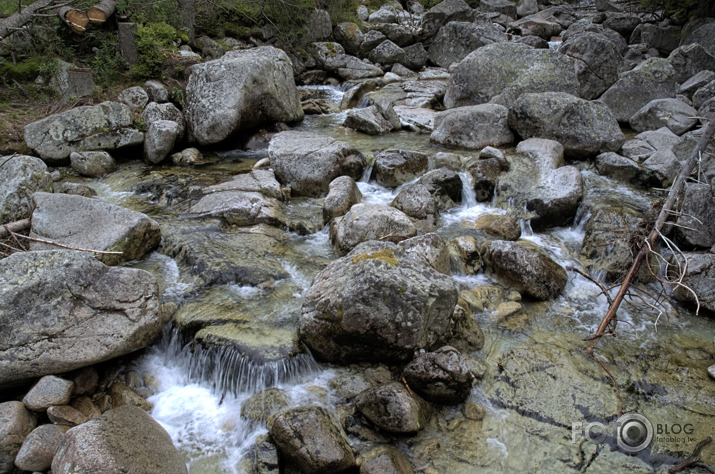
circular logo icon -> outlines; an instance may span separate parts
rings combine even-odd
[[[648,447],[653,438],[653,427],[651,423],[645,416],[638,414],[627,414],[620,417],[617,421],[617,444],[623,450],[629,453],[636,453],[641,451]]]

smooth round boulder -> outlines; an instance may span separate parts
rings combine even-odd
[[[92,177],[100,177],[110,173],[116,170],[117,166],[115,161],[110,154],[104,151],[87,151],[83,152],[71,152],[70,157],[71,167],[81,175]]]
[[[52,463],[52,472],[58,473],[93,474],[100,472],[108,474],[134,473],[139,474],[179,474],[188,472],[184,460],[175,447],[169,435],[162,426],[142,410],[133,406],[127,405],[108,411],[98,418],[73,428],[66,432]]]
[[[28,392],[23,399],[23,402],[28,409],[37,412],[42,412],[55,405],[65,405],[69,403],[74,386],[74,382],[50,375],[41,378]]]
[[[348,213],[332,225],[330,231],[330,239],[339,254],[344,255],[360,243],[365,241],[383,239],[393,242],[397,242],[415,236],[417,232],[414,225],[406,214],[392,207],[379,204],[360,203],[353,206]]]
[[[25,439],[15,459],[15,465],[23,471],[42,472],[49,470],[54,456],[68,427],[54,424],[45,424],[34,429]]]
[[[335,179],[330,183],[328,195],[325,198],[323,206],[323,219],[324,223],[329,222],[332,218],[341,216],[347,213],[353,205],[359,203],[362,199],[362,195],[354,180],[348,176],[342,176]]]
[[[173,121],[165,120],[157,120],[150,124],[145,135],[144,148],[144,157],[147,162],[151,164],[156,164],[164,160],[173,149],[175,144],[179,138],[181,130],[179,124]]]

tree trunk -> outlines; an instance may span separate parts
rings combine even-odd
[[[114,13],[116,6],[115,0],[102,0],[102,1],[88,9],[87,14],[89,18],[90,23],[95,24],[102,24]]]
[[[82,34],[85,32],[87,24],[89,23],[89,19],[85,13],[68,6],[65,6],[58,9],[58,15],[75,33]]]
[[[27,6],[20,12],[15,13],[7,18],[0,20],[0,39],[10,36],[15,31],[30,21],[33,17],[34,13],[52,4],[54,0],[37,0],[37,1]]]
[[[195,38],[196,12],[195,14],[195,0],[178,0],[178,7],[179,23],[182,29],[185,30],[189,39],[189,44],[194,44]]]

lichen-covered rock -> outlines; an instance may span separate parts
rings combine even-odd
[[[393,188],[412,180],[425,173],[428,167],[428,158],[426,154],[421,152],[406,150],[390,149],[375,153],[375,161],[373,171],[373,177],[381,186]]]
[[[144,148],[144,156],[147,162],[154,164],[161,162],[169,155],[180,136],[181,130],[179,124],[173,121],[165,120],[157,120],[150,124],[145,135]]]
[[[434,120],[434,129],[430,136],[430,140],[437,143],[471,149],[481,149],[487,146],[500,146],[514,142],[514,137],[507,122],[508,108],[495,104],[481,104],[472,106],[459,107],[438,113]]]
[[[271,141],[268,151],[272,167],[278,180],[282,184],[290,187],[293,194],[298,195],[316,195],[328,191],[330,182],[339,176],[346,175],[356,179],[360,177],[366,166],[366,161],[363,155],[353,146],[326,136],[310,132],[302,132],[288,131],[277,134]]]
[[[411,357],[415,349],[433,347],[448,329],[457,299],[457,290],[451,278],[437,271],[416,253],[407,251],[389,242],[367,242],[357,247],[348,255],[332,262],[316,276],[304,300],[299,327],[301,340],[306,343],[316,357],[325,360],[338,362],[406,360]]]
[[[141,116],[145,126],[150,128],[152,124],[158,121],[169,121],[174,122],[178,125],[179,129],[177,140],[182,140],[184,137],[186,129],[186,122],[183,114],[173,103],[163,103],[151,102],[146,107]]]
[[[271,416],[267,423],[269,432],[280,452],[304,472],[309,474],[341,472],[355,465],[355,458],[346,435],[336,420],[325,408],[317,406],[302,406],[281,411]]]
[[[287,122],[296,122],[304,119],[294,80],[292,64],[284,51],[268,46],[253,49],[229,51],[220,59],[193,66],[186,89],[185,110],[190,140],[203,145],[221,142],[237,132],[280,121]]]
[[[118,97],[118,101],[123,103],[135,110],[140,110],[144,108],[149,101],[149,96],[145,90],[140,86],[133,86],[122,91]]]
[[[89,254],[65,250],[16,253],[0,261],[0,279],[8,284],[0,286],[0,324],[13,329],[0,334],[0,387],[49,374],[65,372],[98,363],[140,349],[150,343],[161,334],[163,322],[159,316],[158,288],[155,278],[147,271],[117,267],[107,267]]]
[[[361,44],[364,36],[357,24],[350,22],[344,22],[339,24],[333,29],[333,33],[335,40],[343,46],[344,50],[349,54],[354,55],[358,53]]]
[[[454,347],[444,346],[433,352],[422,353],[416,356],[403,370],[403,375],[409,386],[427,400],[436,403],[451,405],[463,402],[469,395],[474,381],[474,377],[460,353]]]
[[[698,121],[696,110],[682,101],[677,99],[667,99],[656,99],[650,102],[638,111],[629,119],[629,123],[632,129],[638,132],[649,130],[655,130],[666,127],[677,135],[681,135],[695,126]]]
[[[382,42],[370,51],[368,58],[371,62],[383,65],[391,65],[396,63],[400,63],[403,61],[405,54],[404,50],[388,39]]]
[[[459,62],[471,52],[485,45],[498,42],[505,42],[509,40],[505,32],[491,24],[476,24],[469,22],[455,21],[444,24],[433,39],[428,50],[429,58],[433,63],[443,67],[448,67]]]
[[[417,395],[408,391],[405,386],[397,382],[393,382],[366,390],[356,397],[355,403],[362,414],[370,421],[381,429],[392,433],[409,434],[415,433],[425,428],[432,411],[431,406]]]
[[[98,418],[73,428],[66,432],[52,463],[52,472],[60,473],[71,472],[78,474],[87,474],[99,472],[114,474],[129,472],[139,473],[172,474],[187,473],[185,462],[175,447],[169,435],[160,424],[139,408],[128,405],[110,410]]]
[[[658,58],[650,58],[629,71],[622,73],[614,84],[600,96],[600,101],[607,105],[612,111],[616,119],[620,122],[626,122],[641,108],[654,99],[667,98],[674,98],[677,86],[675,69],[666,59]]]
[[[489,247],[489,252],[492,269],[496,274],[504,278],[520,292],[539,300],[547,300],[555,298],[565,287],[567,280],[566,271],[543,252],[532,247],[515,242],[505,241],[493,241]]]
[[[615,45],[604,35],[591,32],[571,35],[559,48],[559,52],[568,56],[574,61],[580,85],[580,97],[589,100],[596,99],[612,85],[617,81],[623,59]]]
[[[108,265],[115,265],[140,258],[148,252],[158,246],[161,238],[161,232],[158,224],[144,214],[96,199],[66,194],[55,194],[39,192],[33,195],[37,206],[33,214],[31,232],[32,237],[58,242],[71,247],[103,251],[116,251],[122,254],[97,254],[97,259]],[[56,247],[39,242],[32,242],[31,249],[42,250]]]
[[[57,114],[45,118],[27,125],[24,129],[24,139],[28,146],[32,149],[44,160],[51,162],[60,161],[67,158],[72,151],[82,151],[104,149],[113,149],[142,144],[144,137],[142,133],[132,128],[133,119],[130,107],[125,104],[116,102],[104,102],[94,106],[82,106]]]
[[[353,178],[346,176],[342,176],[335,179],[330,183],[328,195],[325,198],[323,206],[323,219],[325,223],[329,222],[332,218],[341,216],[347,213],[353,205],[359,203],[362,199],[362,195]]]
[[[588,101],[561,92],[546,92],[542,93],[524,93],[509,111],[509,125],[524,139],[535,137],[555,140],[562,144],[567,155],[578,158],[586,158],[602,152],[618,150],[625,141],[625,137],[611,111],[601,103]]]
[[[397,242],[415,236],[417,231],[409,216],[395,208],[379,204],[358,203],[353,206],[347,214],[337,221],[333,221],[330,231],[330,238],[338,253],[344,255],[362,242],[373,240],[385,239],[393,242]]]
[[[45,163],[37,157],[23,155],[0,156],[0,223],[6,223],[16,221],[30,216],[35,206],[32,196],[36,191],[50,191],[52,187],[52,179]]]
[[[495,43],[482,47],[471,53],[456,66],[448,83],[444,103],[447,108],[451,108],[490,102],[510,107],[523,92],[564,92],[578,96],[580,85],[572,63],[566,56],[553,51],[535,49],[525,45],[516,43]]]
[[[73,169],[83,176],[96,177],[101,177],[116,170],[117,166],[115,161],[109,153],[102,151],[86,151],[84,152],[71,152],[70,157],[71,165]]]

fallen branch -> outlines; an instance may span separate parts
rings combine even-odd
[[[0,238],[6,237],[18,232],[21,232],[30,228],[32,219],[28,218],[6,224],[0,227]]]
[[[692,151],[685,165],[671,187],[668,197],[660,212],[653,228],[646,240],[646,244],[642,245],[631,267],[622,283],[620,288],[596,332],[592,341],[586,351],[589,355],[593,353],[594,348],[615,316],[620,305],[636,275],[644,258],[648,255],[650,249],[658,238],[662,236],[661,231],[669,215],[669,211],[674,207],[684,187],[686,181],[698,163],[702,152],[706,149],[709,140],[715,131],[715,117],[709,121],[698,142]]]
[[[7,37],[19,29],[33,18],[33,14],[38,11],[47,7],[52,4],[54,0],[39,0],[23,8],[23,10],[13,14],[4,19],[0,20],[0,39]]]
[[[683,462],[670,468],[667,473],[673,474],[682,470],[685,468],[697,463],[701,460],[701,455],[700,453],[705,445],[709,444],[713,439],[709,436],[696,445],[696,446],[692,454]]]
[[[48,240],[36,238],[19,234],[12,234],[23,238],[29,240],[37,242],[56,246],[67,249],[88,252],[96,253],[101,254],[115,254],[120,255],[124,252],[116,251],[105,251],[75,247],[73,247],[56,242]]]

